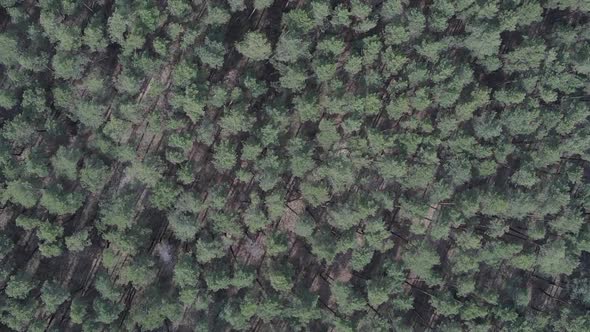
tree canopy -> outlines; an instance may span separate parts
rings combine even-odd
[[[590,4],[581,0],[506,1],[444,0],[420,1],[396,0],[372,1],[272,0],[146,1],[0,0],[0,331],[392,331],[590,331],[590,186]]]

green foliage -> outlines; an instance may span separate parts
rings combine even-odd
[[[307,11],[303,9],[293,9],[284,15],[284,23],[288,28],[301,33],[304,34],[311,31],[314,27],[315,24]],[[320,6],[313,6],[316,8],[316,12],[321,11]]]
[[[580,301],[585,304],[590,303],[590,280],[586,277],[578,278],[574,279],[572,285],[568,286],[572,291],[572,297]]]
[[[291,267],[285,263],[283,263],[279,266],[273,267],[269,269],[269,278],[271,286],[276,290],[282,292],[288,292],[292,287],[293,271]]]
[[[70,311],[69,315],[71,320],[74,324],[81,324],[85,321],[88,314],[88,307],[86,303],[84,303],[84,301],[79,298],[75,298],[72,302],[70,306]]]
[[[9,328],[16,331],[22,331],[26,330],[31,321],[31,317],[33,317],[35,313],[36,309],[35,303],[29,302],[19,301],[12,299],[7,299],[0,307],[0,321]]]
[[[124,308],[122,303],[116,302],[112,302],[103,298],[97,297],[93,302],[93,310],[96,316],[95,320],[100,323],[109,324],[113,322],[117,319]]]
[[[52,158],[50,159],[56,174],[62,176],[67,179],[71,180],[75,180],[77,177],[77,165],[80,158],[82,154],[79,150],[71,149],[67,148],[61,145],[60,147]]]
[[[288,241],[287,237],[283,234],[278,232],[274,232],[267,239],[266,247],[267,253],[270,257],[278,256],[283,253],[286,253],[288,249]]]
[[[0,326],[2,331],[40,331],[63,328],[83,331],[192,329],[197,330],[263,330],[410,331],[422,324],[432,331],[588,331],[586,254],[590,249],[588,163],[590,156],[588,89],[590,62],[589,6],[583,0],[511,1],[437,0],[416,2],[405,0],[328,2],[316,0],[284,3],[267,0],[192,1],[188,0],[148,1],[0,0],[3,17],[0,35],[0,209],[0,289]],[[561,287],[558,296],[542,284],[545,278]],[[53,314],[60,322],[46,323]]]
[[[18,44],[16,39],[8,34],[3,33],[0,37],[0,45],[2,50],[0,54],[0,62],[5,65],[14,64],[18,62],[19,52]]]
[[[306,201],[312,206],[318,206],[323,204],[329,200],[330,196],[328,191],[325,186],[320,184],[316,185],[306,182],[301,184],[301,188],[300,189],[303,196]]]
[[[206,38],[203,47],[197,50],[197,54],[202,62],[207,65],[213,68],[220,68],[223,64],[223,60],[225,53],[225,48],[223,44],[219,42]]]
[[[47,311],[51,313],[55,312],[60,305],[69,299],[70,295],[68,291],[64,289],[57,283],[53,281],[45,281],[41,289],[41,299],[44,304]]]
[[[194,85],[189,85],[183,91],[173,95],[169,101],[172,106],[180,110],[194,123],[198,121],[204,113],[205,104],[203,100],[202,101],[203,97],[199,97],[199,92]]]
[[[210,105],[217,108],[220,108],[224,106],[228,100],[229,95],[227,90],[224,87],[215,85],[211,88],[207,102]]]
[[[116,303],[121,296],[122,292],[121,288],[116,285],[110,278],[108,274],[104,273],[99,273],[95,279],[94,286],[100,294],[102,298],[109,300]]]
[[[269,58],[272,52],[271,46],[265,35],[261,33],[257,32],[248,32],[245,36],[243,40],[236,45],[237,50],[242,54],[247,57],[255,61],[264,60]]]
[[[35,229],[42,224],[42,221],[38,219],[24,216],[25,215],[21,215],[17,217],[15,221],[16,225],[28,231]]]
[[[564,241],[555,241],[541,248],[537,261],[540,272],[545,273],[549,275],[570,274],[579,263],[578,258],[573,255],[565,246]]]
[[[150,197],[150,200],[153,206],[161,210],[164,210],[174,205],[174,203],[182,190],[175,185],[176,184],[166,181],[161,181],[155,186],[154,191]]]
[[[445,294],[444,296],[436,297],[431,297],[430,302],[436,310],[437,313],[444,316],[452,316],[456,315],[460,313],[461,305],[458,301],[454,299],[449,295]]]
[[[254,8],[258,10],[262,10],[269,7],[273,2],[273,0],[254,0]]]
[[[179,257],[174,268],[174,280],[175,284],[182,288],[193,286],[197,286],[200,270],[198,264],[190,255],[184,255]]]
[[[14,142],[18,144],[26,144],[31,142],[35,137],[35,132],[34,127],[30,126],[27,119],[23,114],[19,114],[5,124],[2,128],[1,133],[4,138],[10,141]]]
[[[330,286],[331,294],[338,306],[339,311],[345,314],[351,314],[356,311],[360,310],[365,306],[366,302],[361,298],[358,295],[352,288],[344,284],[336,282]]]
[[[92,244],[91,243],[89,236],[88,230],[83,230],[69,236],[65,238],[65,243],[69,251],[78,252],[83,250],[87,247]]]
[[[309,57],[309,43],[301,39],[290,36],[282,35],[277,44],[275,52],[272,59],[282,62],[290,63],[295,62],[300,59],[305,59]]]
[[[208,11],[207,20],[207,24],[214,25],[223,25],[227,23],[230,19],[230,15],[226,10],[219,7],[214,7],[210,5],[209,4],[207,11]]]
[[[133,195],[128,195],[113,197],[108,200],[104,200],[100,205],[99,212],[101,222],[107,225],[115,226],[120,229],[125,229],[130,227],[133,221],[134,213],[134,199]]]
[[[43,207],[47,209],[50,213],[58,215],[63,215],[75,213],[84,203],[85,196],[79,192],[66,192],[61,185],[56,185],[48,189],[44,190],[40,202]]]
[[[167,9],[171,14],[175,16],[182,17],[190,13],[191,8],[190,3],[189,1],[183,0],[172,0],[167,2]]]
[[[36,205],[39,198],[41,196],[38,190],[34,188],[31,184],[25,181],[14,180],[6,184],[6,188],[2,192],[2,202],[10,201],[17,204],[21,205],[26,208],[31,208]]]
[[[247,116],[244,112],[238,111],[233,111],[225,114],[220,120],[220,125],[224,132],[228,134],[236,134],[240,132],[247,132],[251,127],[253,123],[252,119]]]
[[[66,79],[80,79],[85,67],[89,61],[89,59],[82,55],[72,54],[68,52],[59,51],[53,56],[52,60],[51,65],[55,74],[59,78]]]
[[[58,224],[54,224],[47,222],[42,222],[38,225],[37,234],[38,238],[45,242],[55,242],[59,238],[63,236],[63,230],[62,226]]]
[[[140,304],[134,307],[130,313],[130,318],[132,323],[137,325],[143,330],[152,330],[162,326],[163,322],[167,320],[172,321],[177,321],[182,317],[183,309],[182,305],[172,299],[164,297],[157,290],[150,290],[142,300]]]
[[[415,249],[404,254],[404,260],[409,267],[411,267],[412,271],[425,280],[428,284],[436,284],[439,282],[439,278],[432,268],[436,265],[440,264],[440,259],[438,255],[434,250],[430,244],[424,242],[419,244]]]
[[[60,256],[63,252],[63,246],[61,242],[62,241],[58,242],[44,242],[40,243],[39,248],[40,253],[43,257],[50,258]]]
[[[305,83],[308,78],[308,75],[304,69],[299,66],[293,65],[291,66],[280,66],[279,68],[281,71],[281,76],[279,80],[281,87],[295,91],[301,91],[305,87]]]
[[[140,161],[135,159],[127,170],[127,175],[137,180],[150,188],[155,186],[161,178],[162,176],[161,174],[163,170],[163,163],[159,159],[153,158],[155,159],[151,159]]]
[[[214,158],[213,162],[215,166],[219,171],[223,172],[231,170],[234,166],[236,162],[237,158],[236,156],[235,147],[230,144],[226,142],[227,143],[222,143],[218,145],[215,151]]]
[[[355,248],[352,252],[351,263],[352,269],[358,271],[362,271],[363,268],[369,264],[373,257],[374,253],[373,248],[365,247]]]
[[[27,298],[28,294],[36,287],[34,282],[30,276],[24,273],[17,273],[19,274],[12,275],[9,279],[4,290],[5,293],[8,297],[16,299],[23,299]]]
[[[84,29],[83,34],[82,42],[90,48],[93,52],[101,51],[105,50],[108,45],[107,39],[106,38],[106,34],[98,19]]]
[[[330,121],[324,121],[322,120],[319,125],[320,132],[317,137],[318,142],[324,149],[328,149],[340,139],[340,135],[338,134],[337,129],[334,124]]]
[[[174,233],[175,237],[182,241],[191,241],[195,236],[199,230],[201,226],[198,219],[198,216],[181,212],[175,212],[168,215],[168,219],[170,227]]]
[[[0,234],[0,260],[5,258],[14,248],[14,242],[4,234]]]
[[[377,280],[372,280],[368,281],[367,286],[367,291],[368,301],[370,305],[376,308],[382,304],[388,301],[391,290],[387,282],[382,279]]]
[[[104,186],[111,172],[110,168],[104,164],[101,160],[97,159],[93,159],[89,160],[85,160],[84,167],[80,171],[80,182],[83,187],[92,193],[99,193]]]
[[[121,283],[131,283],[135,289],[144,288],[154,281],[155,277],[154,261],[150,257],[146,256],[141,256],[133,259],[133,260],[130,264],[125,266],[121,272]]]

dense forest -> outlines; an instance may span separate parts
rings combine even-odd
[[[0,0],[0,331],[8,331],[502,331],[590,331],[590,1],[581,0]]]

